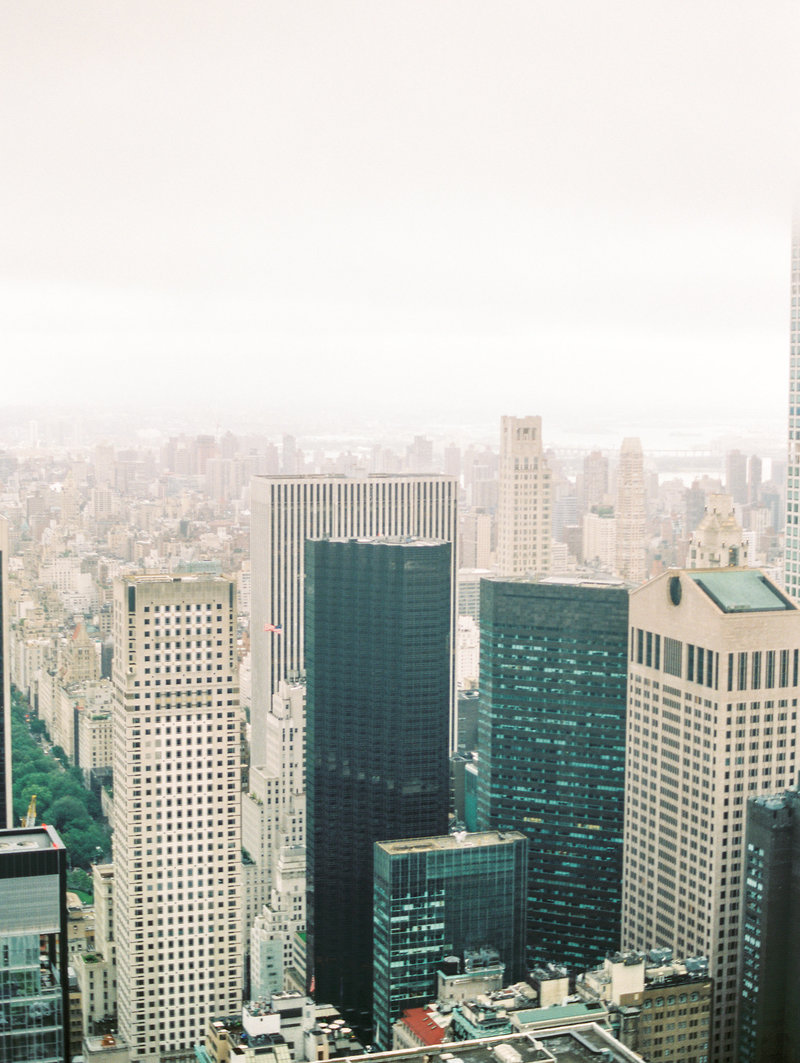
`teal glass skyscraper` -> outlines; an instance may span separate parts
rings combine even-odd
[[[529,960],[558,962],[581,971],[618,946],[620,933],[625,749],[628,592],[623,585],[485,580],[482,584],[478,786],[478,827],[483,830],[520,830],[529,837],[527,939]]]
[[[67,855],[63,843],[52,826],[0,830],[0,1061],[12,1063],[69,1063],[69,962],[66,896]]]
[[[392,1046],[391,1025],[405,1007],[424,1004],[436,997],[436,972],[445,957],[488,946],[496,951],[505,967],[505,980],[509,983],[524,979],[525,922],[528,842],[519,832],[465,833],[413,840],[378,842],[375,847],[374,910],[374,1022],[376,1043],[386,1050]]]
[[[372,1005],[372,942],[373,844],[382,839],[441,835],[447,830],[449,785],[448,748],[451,634],[451,571],[450,544],[418,539],[309,540],[305,547],[305,655],[307,679],[307,830],[309,887],[308,926],[309,977],[314,976],[317,998],[337,1004],[366,1025]]]

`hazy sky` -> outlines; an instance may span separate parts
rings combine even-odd
[[[296,408],[355,416],[493,420],[502,412],[541,413],[552,425],[588,419],[626,429],[651,418],[784,426],[787,393],[789,221],[798,160],[800,7],[797,3],[442,0],[286,0],[282,3],[190,0],[26,0],[1,7],[0,120],[3,130],[0,330],[5,365],[3,402],[145,403],[164,391],[180,403],[259,406],[272,416]]]

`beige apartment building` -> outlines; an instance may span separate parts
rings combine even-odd
[[[241,934],[240,717],[236,660],[235,583],[223,577],[187,576],[142,576],[119,579],[114,587],[114,897],[119,1032],[131,1048],[131,1063],[155,1063],[193,1059],[193,1046],[202,1040],[209,1015],[233,1013],[241,1004]]]
[[[502,416],[501,423],[498,508],[497,513],[497,569],[500,576],[509,578],[549,574],[551,566],[551,509],[552,487],[550,470],[544,455],[541,416],[520,417]]]
[[[707,955],[714,984],[712,1054],[715,1063],[732,1063],[738,995],[738,951],[742,920],[744,827],[747,796],[782,789],[796,782],[798,689],[800,685],[800,610],[783,592],[757,569],[730,568],[670,570],[631,594],[624,843],[622,948],[644,951],[664,945],[679,955]]]
[[[643,454],[640,439],[631,436],[622,441],[617,472],[617,487],[615,517],[616,574],[629,582],[636,584],[642,583],[647,577],[646,554],[646,493],[644,479]]]

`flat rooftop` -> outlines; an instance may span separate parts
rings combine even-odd
[[[488,831],[475,833],[459,832],[455,834],[413,839],[381,841],[375,844],[391,855],[418,852],[449,851],[484,847],[515,843],[526,838],[522,833],[514,831]]]
[[[332,543],[350,543],[387,546],[398,546],[412,548],[448,545],[449,540],[443,540],[412,536],[366,536],[362,537],[350,536],[334,537],[323,540]]]
[[[376,1053],[359,1057],[346,1057],[348,1061],[357,1060],[361,1063],[600,1063],[641,1063],[641,1057],[623,1045],[595,1023],[589,1022],[564,1028],[537,1031],[462,1042],[452,1042],[441,1045],[427,1045],[418,1049]]]
[[[6,854],[34,850],[50,850],[54,848],[65,848],[54,829],[41,825],[28,828],[19,828],[0,831],[0,859]]]
[[[689,570],[685,574],[695,582],[724,613],[741,613],[791,611],[796,610],[796,606],[756,569],[721,568],[710,570]]]

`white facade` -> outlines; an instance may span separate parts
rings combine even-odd
[[[132,1048],[133,1063],[148,1063],[181,1056],[202,1040],[209,1014],[231,1014],[241,1003],[240,715],[236,669],[236,620],[234,583],[226,578],[145,576],[119,579],[114,587],[114,851],[119,1031]]]
[[[255,870],[248,871],[248,893],[246,906],[243,912],[243,940],[248,943],[254,921],[270,898],[276,885],[275,874],[280,853],[283,847],[291,847],[305,853],[306,836],[305,757],[305,683],[291,684],[283,681],[272,700],[272,708],[266,720],[267,765],[250,771],[248,792],[243,795],[242,844],[255,864]]]
[[[251,491],[251,597],[252,710],[251,765],[264,765],[266,757],[266,720],[272,696],[282,679],[297,679],[304,669],[304,544],[306,539],[350,537],[414,536],[447,541],[452,544],[452,571],[455,576],[457,521],[456,516],[457,480],[441,475],[371,476],[365,479],[350,479],[337,475],[311,475],[307,476],[254,476]],[[455,618],[455,581],[453,577],[453,614]]]
[[[594,513],[588,513],[583,516],[582,529],[582,548],[583,560],[585,564],[602,572],[613,573],[616,569],[616,519],[612,517],[604,517]]]
[[[692,534],[689,548],[688,567],[693,568],[723,567],[728,566],[744,566],[748,563],[749,549],[742,528],[735,516],[733,499],[731,495],[711,493],[708,497],[704,515],[697,528]]]
[[[499,497],[497,515],[497,569],[500,576],[509,578],[549,574],[551,567],[551,509],[552,487],[550,470],[544,455],[541,431],[541,417],[518,418],[504,415],[501,419],[501,441],[499,475]]]
[[[473,689],[478,687],[480,651],[480,631],[478,625],[472,616],[458,616],[456,651],[456,678],[458,690]]]
[[[646,579],[646,497],[641,441],[637,438],[631,437],[623,440],[617,473],[617,498],[615,511],[616,529],[616,574],[631,583],[640,584]]]
[[[738,996],[738,963],[743,889],[745,809],[748,796],[791,786],[797,779],[797,718],[800,689],[800,612],[757,570],[726,568],[666,572],[631,594],[624,844],[622,948],[644,951],[657,946],[671,947],[676,955],[707,955],[714,984],[713,1058],[719,1063],[731,1063]]]

